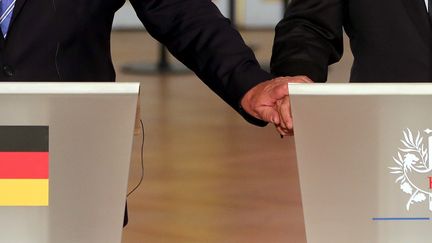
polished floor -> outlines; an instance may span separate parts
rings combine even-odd
[[[177,76],[150,76],[128,75],[121,72],[121,67],[127,63],[144,62],[155,63],[158,49],[156,42],[143,32],[114,32],[112,38],[112,52],[118,74],[117,79],[122,82],[134,81],[141,83],[141,115],[145,128],[144,160],[145,174],[142,186],[128,198],[130,221],[123,234],[123,243],[230,243],[281,242],[306,243],[303,221],[294,142],[292,138],[281,139],[272,127],[260,128],[248,124],[225,104],[192,74]],[[243,33],[247,43],[253,46],[260,61],[266,65],[270,57],[273,32],[254,32]],[[130,189],[138,182],[140,175],[140,135],[136,135],[134,144],[130,176]],[[346,60],[336,68],[332,68],[331,79],[335,81],[346,81],[350,58],[348,54]]]

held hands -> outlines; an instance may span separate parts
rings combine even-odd
[[[274,124],[278,132],[283,136],[292,135],[293,133],[293,125],[291,111],[288,88],[288,83],[312,83],[312,80],[305,76],[296,76],[292,77],[281,77],[258,84],[246,93],[241,102],[243,109],[251,115],[257,118]]]

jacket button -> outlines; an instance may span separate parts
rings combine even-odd
[[[12,67],[8,65],[4,65],[2,68],[3,72],[5,76],[10,77],[14,76],[14,74],[15,74],[13,69]]]

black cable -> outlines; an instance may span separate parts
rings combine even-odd
[[[142,134],[141,151],[140,150],[141,154],[140,156],[141,160],[141,175],[140,179],[138,183],[127,195],[128,198],[133,192],[139,188],[143,181],[144,177],[144,162],[143,158],[144,150],[144,146],[145,132],[143,122],[140,118],[141,130]]]

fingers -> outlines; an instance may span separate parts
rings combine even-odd
[[[281,126],[284,130],[291,131],[293,128],[293,124],[291,108],[289,93],[288,86],[289,85],[285,84],[284,85],[287,91],[287,95],[283,96],[283,98],[279,98],[277,102],[276,102],[280,118]],[[296,76],[294,77],[288,77],[282,80],[281,78],[281,80],[285,82],[287,81],[290,83],[310,83],[314,82],[307,77],[305,76]]]
[[[275,125],[275,127],[278,133],[283,136],[287,136],[287,134],[288,134],[286,130],[285,130],[280,126]]]
[[[289,96],[288,83],[310,83],[314,82],[305,76],[296,76],[292,77],[282,77],[260,83],[248,91],[242,99],[241,101],[241,105],[244,110],[251,115],[257,118],[274,124],[277,126],[277,130],[283,135],[288,135],[292,134],[293,124],[291,112],[291,106]]]
[[[279,113],[282,127],[288,130],[292,130],[293,129],[293,125],[291,109],[290,100],[289,96],[286,96],[284,99],[278,102]]]
[[[262,120],[278,125],[281,123],[281,119],[279,113],[273,107],[269,106],[264,106],[257,108],[257,116]]]
[[[280,124],[275,124],[277,130],[281,135],[286,136],[291,136],[294,134],[293,129],[293,123],[289,93],[288,88],[288,83],[313,83],[312,80],[305,76],[296,76],[294,77],[287,77],[278,79],[285,87],[287,91],[287,94],[281,98],[277,100],[276,104],[280,119]]]
[[[275,125],[275,127],[278,133],[282,136],[293,136],[294,134],[294,132],[291,128],[291,130],[287,130],[281,127],[282,126]]]

